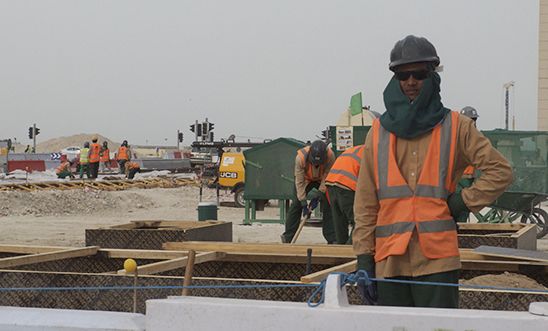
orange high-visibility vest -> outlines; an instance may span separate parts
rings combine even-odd
[[[117,160],[127,160],[129,159],[127,149],[128,151],[127,147],[123,146],[121,146],[118,150],[117,156]]]
[[[89,162],[91,163],[95,163],[100,161],[100,152],[101,146],[97,143],[93,143],[90,145],[90,149]]]
[[[314,165],[309,162],[307,162],[308,158],[308,154],[311,146],[306,146],[306,147],[299,149],[297,154],[305,166],[306,167],[305,172],[305,179],[309,182],[315,182],[320,181],[323,179],[325,171],[325,164],[320,164],[318,173],[315,177],[313,171]],[[327,150],[326,163],[333,155],[332,150],[328,148]]]
[[[325,180],[328,183],[336,183],[344,186],[354,191],[356,190],[356,185],[360,168],[361,158],[363,154],[364,145],[358,145],[346,150],[337,158]]]
[[[372,124],[375,181],[379,207],[375,232],[376,244],[375,261],[379,262],[393,255],[403,255],[406,251],[413,232],[417,231],[419,244],[423,255],[430,259],[435,259],[459,256],[456,226],[446,202],[449,195],[455,191],[457,179],[454,178],[454,167],[458,119],[458,112],[450,112],[443,121],[432,130],[430,143],[414,193],[405,180],[396,162],[396,136],[383,128],[378,118]]]
[[[110,152],[108,148],[106,148],[101,152],[100,161],[103,162],[109,162],[110,160]]]
[[[63,161],[56,169],[56,174],[60,174],[61,172],[66,171],[64,170],[70,171],[70,163],[67,161]]]

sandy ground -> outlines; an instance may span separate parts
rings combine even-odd
[[[0,234],[0,244],[18,244],[68,246],[83,246],[85,241],[85,229],[103,227],[126,223],[135,220],[197,220],[197,207],[199,200],[199,189],[191,187],[182,187],[173,189],[134,189],[114,192],[87,190],[19,192],[0,192],[0,220],[2,227]],[[267,242],[276,243],[280,242],[280,234],[285,230],[282,224],[263,224],[243,225],[244,209],[240,208],[220,206],[218,213],[218,220],[233,222],[233,242]],[[297,243],[325,243],[320,228],[306,226]],[[268,207],[263,211],[257,213],[258,218],[279,218],[279,210],[275,202],[273,206]],[[211,190],[204,190],[203,201],[215,201],[215,192]],[[538,240],[538,249],[548,251],[548,239]],[[229,194],[222,194],[221,201],[231,202],[233,197]]]
[[[113,192],[87,190],[20,192],[0,192],[0,220],[2,227],[0,234],[0,244],[18,244],[68,246],[83,246],[85,239],[85,229],[103,227],[126,223],[133,220],[197,220],[197,207],[199,200],[199,189],[189,187],[182,187],[173,189],[136,189]],[[233,238],[235,242],[279,242],[284,228],[282,224],[263,224],[243,225],[244,208],[220,207],[218,214],[218,220],[233,222]],[[299,239],[298,243],[325,243],[320,228],[305,227]],[[261,218],[277,218],[279,214],[278,206],[271,206],[256,215]],[[202,201],[215,201],[214,191],[205,190]],[[232,195],[222,195],[221,201],[231,201]]]

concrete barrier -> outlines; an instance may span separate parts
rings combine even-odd
[[[0,330],[21,331],[51,331],[55,330],[78,331],[139,331],[145,330],[145,320],[144,315],[140,314],[113,312],[73,310],[30,308],[8,307],[0,306]]]
[[[384,330],[388,331],[441,330],[447,331],[454,330],[488,330],[511,331],[519,330],[536,331],[548,331],[548,303],[534,303],[529,312],[490,311],[481,310],[445,309],[366,306],[349,306],[346,291],[340,291],[340,275],[330,275],[326,286],[325,303],[316,308],[312,308],[303,303],[196,297],[171,297],[167,299],[147,301],[146,331],[160,331],[181,330],[183,326],[187,330],[221,330],[225,331],[268,330],[300,331],[305,330]]]

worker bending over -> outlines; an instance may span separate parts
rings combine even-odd
[[[56,168],[56,174],[58,178],[63,179],[67,177],[74,178],[75,178],[71,170],[72,162],[68,161],[67,156],[63,154],[61,157],[60,161],[61,161],[60,165]]]
[[[334,243],[336,240],[331,217],[331,212],[325,194],[326,190],[325,179],[335,160],[334,154],[322,140],[316,140],[311,145],[298,150],[295,161],[295,169],[294,173],[295,183],[295,189],[294,194],[285,225],[285,231],[281,236],[282,242],[287,244],[291,242],[299,226],[301,216],[306,217],[320,202],[322,207],[322,232],[324,237],[328,243]],[[310,206],[307,202],[307,194],[312,191]]]
[[[335,232],[337,244],[352,244],[351,235],[349,237],[348,229],[351,225],[351,234],[354,228],[354,215],[353,211],[356,186],[363,152],[363,145],[359,145],[344,151],[335,161],[325,181],[327,186],[327,194],[332,214],[333,224]]]
[[[353,235],[353,246],[358,259],[358,268],[366,271],[370,276],[398,280],[424,281],[457,284],[461,266],[455,221],[461,213],[479,210],[493,202],[512,182],[512,171],[509,163],[476,128],[472,119],[443,107],[440,94],[440,77],[436,70],[440,61],[434,46],[425,38],[408,36],[396,43],[391,53],[389,69],[395,72],[384,91],[385,114],[374,121],[366,138],[356,190],[354,212],[356,224]],[[370,302],[376,299],[376,285],[378,289],[378,301],[379,305],[454,308],[458,307],[458,287],[430,286],[388,282],[361,283]],[[471,186],[455,194],[456,184],[467,165],[472,165],[482,173]]]
[[[139,163],[131,161],[129,161],[124,164],[125,168],[125,173],[127,178],[129,179],[133,179],[136,173],[140,172],[140,167]]]

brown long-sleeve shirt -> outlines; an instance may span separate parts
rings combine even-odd
[[[295,161],[295,169],[294,173],[295,177],[295,185],[297,193],[297,197],[299,201],[306,200],[306,187],[310,182],[305,177],[307,162],[306,160],[303,161],[301,157],[297,154]],[[335,157],[333,153],[328,152],[326,162],[324,166],[324,170],[321,181],[319,189],[320,191],[325,193],[326,189],[325,180],[331,168],[335,161]],[[312,172],[314,176],[318,176],[320,170],[320,166],[312,166]]]
[[[512,183],[512,169],[507,160],[493,147],[488,139],[476,129],[472,120],[460,114],[458,118],[457,144],[455,160],[454,175],[459,179],[467,165],[472,165],[481,172],[481,176],[475,180],[471,187],[463,189],[462,196],[465,203],[471,211],[478,211],[493,202]],[[353,234],[353,247],[356,254],[375,254],[375,232],[379,203],[376,193],[374,174],[373,140],[371,130],[366,138],[364,152],[361,163],[361,168],[358,179],[354,205],[355,227]],[[390,256],[386,259],[376,264],[377,277],[412,276],[417,276],[459,269],[461,266],[459,257],[453,257],[438,259],[429,259],[424,256],[420,248],[415,230],[405,254],[400,256]],[[416,187],[431,139],[431,132],[412,139],[397,138],[396,145],[396,162],[403,176],[413,191]]]

